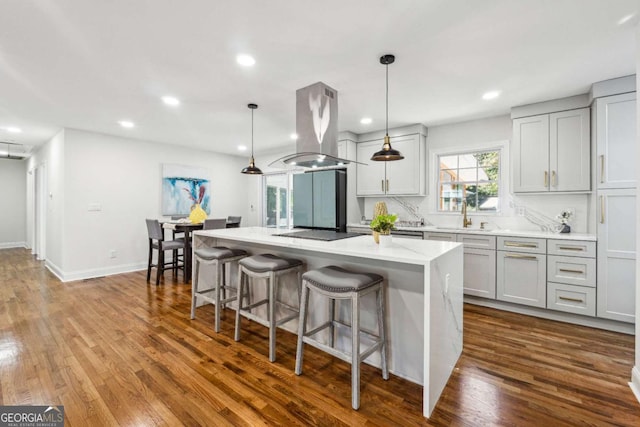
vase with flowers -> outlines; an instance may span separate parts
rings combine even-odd
[[[558,228],[558,232],[561,233],[570,233],[571,231],[570,225],[567,223],[569,222],[571,217],[572,217],[572,212],[569,210],[565,210],[556,216],[556,218],[561,221],[559,222],[561,223]]]
[[[374,217],[370,224],[370,228],[371,228],[373,232],[373,236],[376,243],[380,243],[380,236],[390,236],[392,230],[397,219],[397,215],[393,214],[381,214]]]

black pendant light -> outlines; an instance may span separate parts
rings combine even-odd
[[[395,56],[390,54],[381,56],[380,63],[386,66],[386,134],[384,138],[384,142],[381,150],[374,153],[370,160],[377,161],[390,161],[401,160],[405,157],[397,150],[393,149],[390,142],[390,138],[388,134],[388,65],[393,63],[395,60]]]
[[[250,103],[247,108],[251,109],[251,158],[248,166],[242,169],[241,173],[246,174],[256,175],[260,175],[264,173],[255,165],[253,147],[254,134],[253,117],[253,111],[258,108],[257,104]]]

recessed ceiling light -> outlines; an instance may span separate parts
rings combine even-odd
[[[17,127],[11,126],[7,126],[9,127],[5,127],[4,130],[10,133],[21,133],[22,131],[22,129]]]
[[[236,148],[240,151],[246,151],[247,149],[248,148],[244,145],[240,145]]]
[[[171,106],[176,106],[180,105],[180,100],[172,96],[164,96],[161,98],[164,103],[165,104]]]
[[[636,14],[630,14],[623,17],[618,21],[618,25],[622,25],[630,21],[635,15]]]
[[[293,140],[297,140],[298,138],[298,134],[296,133],[292,133],[291,135],[290,133],[290,138]]]
[[[251,66],[255,65],[255,60],[252,56],[245,54],[241,54],[236,57],[238,64],[245,66]]]
[[[482,95],[482,99],[487,100],[491,100],[496,98],[499,97],[501,92],[499,91],[491,91],[487,92]]]
[[[368,117],[365,117],[360,120],[361,125],[362,124],[363,124],[367,125],[372,123],[372,119]]]
[[[131,128],[135,127],[135,124],[133,122],[126,120],[121,120],[117,122],[121,125],[119,126],[121,126],[125,128]]]
[[[315,169],[316,167],[317,169],[317,165],[313,164],[311,167]]]

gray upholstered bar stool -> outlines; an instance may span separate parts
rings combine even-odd
[[[237,289],[227,285],[225,278],[226,264],[237,261],[248,256],[247,252],[241,249],[233,249],[222,247],[214,247],[197,249],[194,253],[195,265],[194,279],[192,289],[191,319],[195,319],[195,314],[197,298],[215,304],[215,321],[214,326],[215,332],[220,332],[220,316],[221,310],[227,303],[236,300],[236,295],[227,298],[226,290],[237,292]],[[209,265],[213,265],[216,271],[215,278],[215,288],[204,290],[199,290],[199,269],[201,264]]]
[[[386,328],[385,324],[383,277],[377,274],[352,272],[336,266],[328,266],[306,272],[302,277],[302,295],[301,300],[295,372],[298,376],[302,373],[303,355],[303,344],[307,343],[347,362],[352,364],[352,408],[358,410],[360,403],[360,363],[375,351],[380,350],[381,354],[382,376],[386,381],[389,377],[387,358]],[[336,324],[347,326],[335,319],[335,307],[337,299],[351,299],[351,334],[352,350],[350,355],[335,348],[334,344]],[[329,320],[307,333],[307,322],[309,295],[311,290],[330,298],[329,309]],[[372,292],[376,292],[377,319],[379,332],[377,336],[368,333],[360,329],[360,298]],[[328,345],[315,340],[311,337],[326,328],[330,328],[329,341]],[[360,334],[370,336],[376,342],[365,351],[360,351]]]
[[[285,274],[297,273],[298,301],[300,294],[300,276],[302,272],[303,262],[297,259],[279,257],[272,254],[261,254],[244,258],[239,261],[239,290],[237,294],[238,308],[236,313],[235,342],[240,340],[241,315],[269,328],[269,362],[274,362],[276,358],[276,327],[298,317],[299,308],[290,306],[276,300],[277,295],[278,279]],[[267,288],[266,297],[256,302],[251,302],[248,278],[266,279]],[[267,321],[250,311],[262,305],[267,305]],[[276,305],[282,307],[293,313],[276,320]],[[242,305],[246,290],[248,295],[248,305]]]

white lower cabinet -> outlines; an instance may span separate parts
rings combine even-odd
[[[597,310],[598,317],[632,323],[635,322],[636,232],[636,189],[610,189],[598,191],[598,221],[597,228],[598,240],[597,257],[598,261]]]
[[[497,251],[497,294],[496,298],[503,301],[543,308],[546,308],[546,255],[542,254],[514,252]]]
[[[504,301],[538,307],[546,308],[546,239],[513,237],[501,237],[497,240],[497,299]]]
[[[496,297],[496,237],[492,236],[468,234],[457,234],[457,241],[464,244],[464,269],[463,290],[464,294],[493,299]]]
[[[596,289],[593,287],[588,287],[571,285],[549,282],[547,286],[547,308],[550,309],[584,315],[595,316],[596,312],[595,307],[596,301]]]

